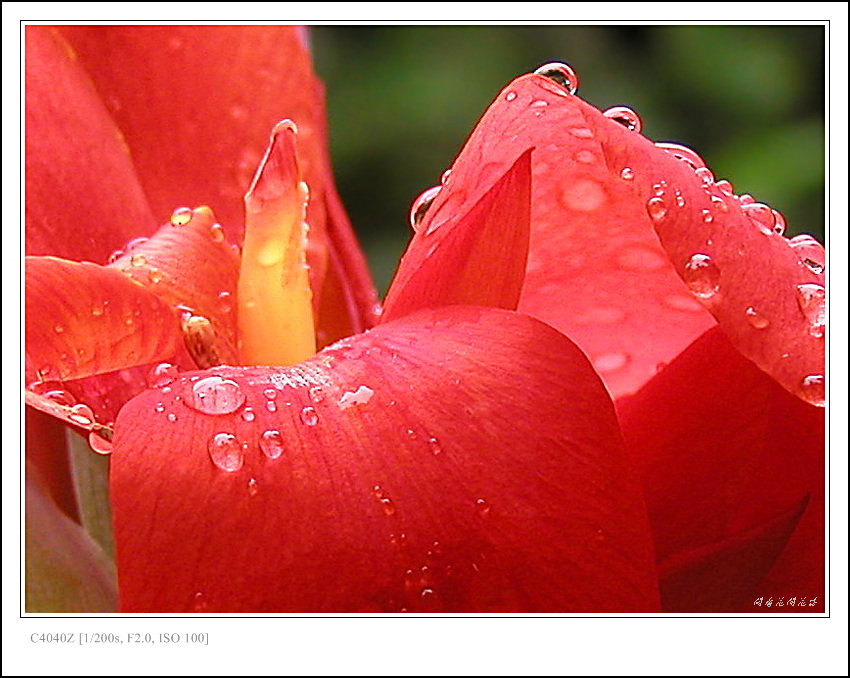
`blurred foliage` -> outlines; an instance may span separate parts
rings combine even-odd
[[[649,139],[681,142],[699,152],[718,177],[730,178],[738,193],[748,192],[785,214],[789,235],[807,231],[824,240],[824,28],[819,26],[319,26],[310,30],[316,68],[327,87],[331,143],[338,188],[367,253],[379,290],[384,291],[410,235],[407,219],[409,205],[422,190],[437,183],[443,170],[451,164],[479,117],[502,87],[515,77],[549,61],[568,61],[580,75],[580,96],[599,108],[628,104],[640,114]]]

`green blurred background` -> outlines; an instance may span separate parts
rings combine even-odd
[[[493,98],[511,79],[549,61],[567,61],[580,76],[579,95],[600,109],[623,104],[637,110],[643,121],[643,132],[649,139],[681,142],[699,152],[717,176],[730,179],[739,193],[747,192],[785,214],[789,235],[808,231],[824,241],[824,28],[820,26],[321,26],[311,28],[311,42],[317,71],[327,86],[331,142],[337,185],[368,257],[380,292],[384,293],[411,233],[406,218],[411,201],[424,189],[436,184]]]

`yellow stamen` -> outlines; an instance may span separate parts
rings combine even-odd
[[[313,355],[316,350],[312,306],[312,295],[306,261],[307,229],[305,214],[308,197],[307,185],[300,180],[295,148],[296,127],[291,121],[285,120],[275,127],[265,156],[245,197],[246,223],[238,290],[238,319],[241,363],[252,365],[287,365],[299,362]]]

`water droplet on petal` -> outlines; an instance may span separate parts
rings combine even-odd
[[[346,391],[337,403],[341,409],[346,409],[354,405],[367,404],[374,394],[373,390],[365,385],[361,385],[354,391]]]
[[[823,375],[819,374],[805,376],[802,380],[801,384],[806,400],[814,404],[823,406],[825,399],[825,379]]]
[[[125,255],[125,251],[118,249],[120,250],[114,250],[109,256],[107,262],[108,264],[112,264]]]
[[[131,265],[137,267],[143,266],[148,262],[145,256],[141,254],[136,254],[131,256],[130,261]]]
[[[705,186],[709,186],[713,184],[715,178],[711,170],[707,167],[700,167],[695,170],[695,174],[699,177]]]
[[[664,142],[659,142],[654,145],[663,149],[678,158],[690,164],[695,170],[707,166],[704,161],[694,150],[680,144]]]
[[[728,211],[728,206],[725,201],[720,197],[712,194],[711,199],[712,204],[720,211],[724,213]]]
[[[481,517],[486,517],[490,515],[491,508],[488,502],[484,498],[480,498],[475,501],[476,508],[478,512]]]
[[[516,99],[517,95],[515,91],[511,91],[507,93],[505,97],[506,101],[510,102]]]
[[[810,235],[806,234],[801,234],[792,238],[788,241],[788,245],[794,249],[800,261],[815,274],[819,275],[823,273],[825,269],[825,254],[823,246],[814,238]]]
[[[676,203],[678,207],[684,207],[685,205],[685,200],[682,194],[678,191],[677,190],[675,195],[676,199]]]
[[[242,466],[244,462],[243,448],[235,435],[223,432],[215,435],[208,441],[208,450],[211,461],[220,469],[227,472],[233,472],[239,470]]]
[[[319,403],[323,401],[325,397],[324,391],[322,387],[317,385],[310,388],[309,393],[310,399],[315,403]]]
[[[232,413],[241,407],[245,401],[246,397],[239,384],[232,380],[216,376],[210,376],[195,382],[192,388],[191,398],[186,402],[190,407],[205,414],[220,415]]]
[[[156,268],[150,268],[148,272],[148,278],[151,283],[156,284],[160,283],[164,279],[164,275],[162,271]]]
[[[609,373],[617,371],[621,369],[627,365],[629,361],[629,355],[623,352],[611,352],[601,354],[593,360],[593,364],[597,371],[601,373]]]
[[[221,291],[217,296],[219,309],[220,309],[222,313],[228,313],[232,312],[233,308],[233,302],[231,293],[227,291]]]
[[[53,384],[59,385],[55,382],[47,382],[52,385],[47,388],[47,384],[42,385],[42,388],[33,390],[46,398],[60,405],[68,406],[69,407],[74,405],[76,401],[74,397],[70,393],[59,387],[54,386]]]
[[[628,167],[626,167],[621,170],[620,174],[621,178],[628,181],[633,180],[635,175],[634,170]]]
[[[418,232],[421,224],[428,210],[439,193],[442,187],[440,186],[434,186],[423,191],[414,201],[409,212],[409,223],[414,232]]]
[[[703,222],[707,223],[711,223],[713,220],[713,216],[710,210],[706,209],[702,209],[702,218]]]
[[[259,445],[262,452],[268,459],[278,459],[282,454],[284,449],[282,435],[278,430],[266,430],[262,435],[260,439]]]
[[[548,102],[544,100],[533,100],[529,105],[529,107],[534,108],[543,108],[548,106]]]
[[[168,421],[173,423],[177,421],[178,420],[178,416],[174,413],[169,413],[167,416]]]
[[[303,408],[300,413],[300,418],[303,424],[310,426],[315,426],[318,422],[319,417],[316,411],[313,407],[308,406]]]
[[[603,115],[608,118],[624,126],[628,129],[639,133],[642,128],[642,123],[638,114],[630,108],[623,106],[615,106],[604,111]]]
[[[223,227],[219,223],[215,223],[210,226],[210,236],[214,242],[220,243],[225,240],[225,235]]]
[[[243,420],[247,422],[251,422],[255,420],[255,414],[251,407],[247,407],[242,411],[242,416]]]
[[[734,196],[734,188],[730,181],[724,179],[716,182],[716,186],[720,191],[726,195],[730,196]]]
[[[746,193],[741,195],[737,196],[738,201],[740,205],[744,205],[751,204],[756,202],[752,195]]]
[[[273,388],[266,388],[263,392],[264,397],[269,400],[273,400],[277,397],[278,393],[277,389]]]
[[[773,211],[769,206],[762,203],[750,203],[742,207],[743,213],[749,218],[751,222],[758,226],[760,230],[766,234],[773,234],[776,223],[776,218]]]
[[[54,331],[58,334],[62,334],[65,330],[64,326],[58,324],[54,326]]]
[[[440,184],[445,187],[448,183],[452,174],[452,169],[450,168],[445,170],[442,174],[440,180]]]
[[[384,513],[388,516],[392,516],[396,513],[396,509],[391,499],[387,497],[385,497],[379,500]]]
[[[258,484],[255,478],[250,478],[247,484],[248,492],[250,496],[255,496],[258,492]]]
[[[573,127],[568,129],[569,133],[578,138],[585,139],[590,139],[594,137],[594,133],[590,128],[584,127]]]
[[[578,88],[579,82],[578,76],[572,67],[567,64],[559,62],[550,62],[541,66],[534,71],[535,74],[544,76],[555,82],[565,89],[570,94],[575,94]]]
[[[112,453],[113,447],[111,440],[111,435],[107,433],[108,429],[91,430],[88,437],[89,445],[94,452],[101,455],[108,455]]]
[[[707,300],[715,296],[719,289],[720,271],[709,255],[698,253],[693,255],[685,265],[683,278],[692,293],[699,298]]]
[[[89,427],[94,423],[95,418],[90,407],[81,403],[72,406],[68,417],[75,423],[85,427]]]
[[[176,365],[165,362],[158,364],[152,368],[147,378],[148,384],[151,388],[162,388],[173,382],[178,377],[178,371]]]
[[[784,235],[786,228],[786,222],[784,217],[781,213],[776,210],[772,210],[775,221],[773,228],[774,233],[780,235]]]
[[[165,407],[163,403],[161,402],[155,406],[154,411],[157,413],[161,413],[165,411]]]
[[[825,288],[821,285],[817,283],[805,283],[796,286],[798,306],[809,324],[809,332],[813,337],[822,338],[824,335],[825,321]]]
[[[768,318],[758,313],[754,307],[750,306],[745,310],[746,317],[749,323],[756,329],[764,329],[770,325]]]
[[[273,412],[272,413],[277,411],[277,406],[274,400],[268,400],[266,403],[266,408],[269,412]]]
[[[668,210],[665,201],[660,197],[654,197],[649,200],[646,207],[648,214],[653,221],[661,221],[667,216]]]
[[[170,223],[174,226],[184,226],[191,221],[193,214],[192,210],[187,207],[181,207],[174,210],[170,218]]]

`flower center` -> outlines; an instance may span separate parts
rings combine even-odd
[[[269,146],[245,198],[246,226],[238,288],[238,321],[240,358],[243,365],[287,365],[299,362],[313,355],[316,350],[311,291],[306,256],[308,226],[305,221],[306,208],[309,197],[308,187],[300,178],[295,148],[296,126],[287,119],[274,127]]]

